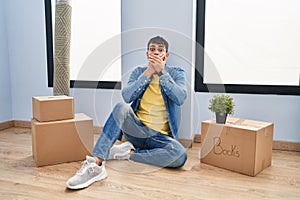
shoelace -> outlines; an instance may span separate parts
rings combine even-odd
[[[86,170],[87,169],[89,164],[87,160],[86,159],[83,163],[83,164],[80,170],[77,171],[78,176],[79,175],[82,175]]]

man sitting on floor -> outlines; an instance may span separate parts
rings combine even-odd
[[[72,177],[67,182],[67,187],[71,189],[80,189],[88,186],[107,177],[107,175],[103,161],[111,159],[129,159],[138,162],[164,167],[178,168],[184,165],[187,159],[187,154],[185,149],[178,141],[178,121],[176,109],[183,104],[187,96],[186,85],[186,76],[183,69],[165,64],[169,56],[168,49],[168,42],[159,35],[149,40],[146,54],[148,61],[146,65],[135,68],[131,74],[127,85],[122,91],[122,95],[126,103],[132,104],[118,103],[114,108],[106,122],[102,131],[94,148],[92,156],[87,156],[80,170]],[[123,134],[127,141],[119,145],[114,145],[117,139],[121,139]]]

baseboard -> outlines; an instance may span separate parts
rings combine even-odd
[[[194,140],[193,141],[197,143],[201,143],[201,134],[195,134],[194,136]]]
[[[295,151],[300,152],[300,142],[281,141],[275,140],[273,142],[273,150],[278,150]],[[4,130],[5,129],[14,127],[23,128],[31,128],[31,122],[29,121],[16,120],[13,120],[5,122],[0,122],[0,130]],[[179,141],[185,148],[189,148],[192,147],[192,142],[201,143],[201,134],[195,134],[193,139],[179,139]],[[102,131],[103,127],[101,126],[94,126],[93,128],[94,134],[100,134]]]
[[[273,142],[273,150],[278,150],[295,151],[300,152],[300,142],[281,141],[275,140]],[[201,143],[201,134],[195,134],[194,137],[194,142],[199,143]]]
[[[13,123],[14,127],[25,128],[31,128],[31,122],[29,121],[23,121],[17,120],[13,120]]]
[[[27,128],[31,128],[31,123],[28,121],[14,120],[10,120],[12,121],[2,122],[0,124],[0,130],[2,130],[13,127]]]
[[[191,148],[192,146],[193,140],[191,139],[179,139],[179,142],[186,148]]]
[[[14,125],[13,121],[8,121],[6,122],[1,122],[0,125],[0,130],[3,130],[9,128],[14,127]]]
[[[103,127],[102,126],[98,127],[100,126],[94,126],[93,129],[93,133],[96,134],[100,134],[102,131]]]
[[[273,149],[276,150],[280,150],[295,151],[300,152],[300,142],[296,142],[280,141],[273,141]]]

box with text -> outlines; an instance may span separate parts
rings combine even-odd
[[[202,143],[201,148],[201,162],[252,176],[255,176],[264,169],[271,166],[272,156],[273,133],[274,125],[273,123],[264,122],[234,118],[228,118],[226,124],[218,124],[211,120],[203,121],[201,129],[201,139]]]

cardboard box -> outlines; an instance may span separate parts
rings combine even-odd
[[[228,118],[226,124],[216,124],[213,120],[202,121],[201,138],[202,143],[201,150],[201,162],[252,176],[255,176],[264,169],[271,166],[272,156],[273,133],[274,125],[273,123],[263,122],[234,118]]]
[[[59,120],[72,119],[74,118],[74,102],[73,97],[65,96],[45,96],[41,97],[32,97],[32,104],[33,118],[41,122],[55,121]]]
[[[75,119],[64,120],[48,122],[40,122],[32,118],[32,146],[33,156],[37,166],[51,165],[68,162],[83,160],[85,160],[85,156],[91,154],[93,149],[94,144],[93,127],[93,123],[92,119],[84,114],[80,113],[75,115]]]

